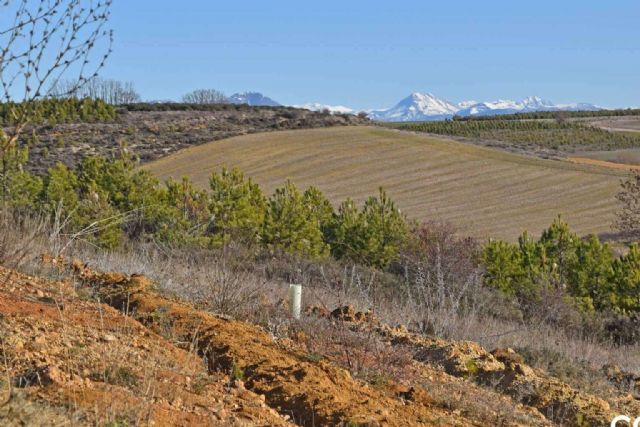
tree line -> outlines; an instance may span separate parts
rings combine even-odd
[[[459,121],[481,121],[504,120],[531,120],[550,119],[560,121],[571,118],[607,117],[640,116],[640,109],[634,108],[628,108],[626,109],[608,109],[588,111],[547,111],[527,112],[508,114],[504,114],[489,116],[454,116],[452,120]]]
[[[566,147],[595,147],[603,149],[629,148],[640,147],[640,134],[631,132],[611,132],[579,122],[567,122],[528,120],[495,120],[452,120],[427,122],[393,123],[385,125],[393,128],[410,131],[488,140],[495,140],[520,144],[532,144],[555,149]]]
[[[0,195],[4,206],[20,216],[39,211],[65,224],[60,231],[66,235],[78,234],[82,239],[106,248],[115,248],[127,239],[153,239],[159,242],[190,247],[216,248],[233,239],[249,246],[296,253],[312,258],[320,258],[332,255],[339,259],[348,258],[373,266],[385,267],[393,260],[408,231],[408,221],[383,190],[366,200],[361,208],[351,200],[345,200],[336,211],[326,197],[314,186],[302,191],[289,181],[269,196],[264,195],[259,186],[237,169],[225,169],[211,175],[208,190],[198,189],[186,178],[161,183],[146,170],[136,168],[133,159],[126,154],[117,159],[86,157],[74,171],[60,163],[53,167],[42,178],[26,172],[22,166],[27,160],[28,152],[24,149],[11,157],[12,163],[5,162]]]
[[[48,98],[48,99],[33,101],[26,103],[16,103],[12,102],[0,103],[0,125],[5,126],[14,126],[19,123],[16,121],[25,114],[29,116],[28,123],[32,125],[46,124],[53,125],[62,123],[93,122],[106,122],[115,120],[117,117],[117,111],[113,106],[99,99],[86,98],[82,99],[73,98],[59,99]]]
[[[26,172],[22,167],[29,153],[24,150],[11,157],[13,163],[3,162],[0,186],[0,197],[4,210],[18,216],[41,214],[48,218],[61,235],[111,249],[130,241],[149,240],[175,247],[214,249],[236,242],[258,251],[293,253],[311,260],[332,257],[388,271],[403,271],[406,259],[443,256],[441,250],[427,254],[424,225],[409,221],[383,189],[360,205],[348,198],[335,208],[321,191],[314,187],[302,190],[289,180],[269,195],[265,195],[259,186],[238,169],[223,169],[210,176],[208,189],[197,188],[187,177],[162,183],[149,172],[136,167],[135,160],[125,153],[115,160],[88,156],[73,170],[59,163],[41,177]],[[640,249],[633,243],[624,255],[616,256],[611,246],[594,236],[583,239],[571,232],[567,224],[558,219],[536,241],[524,232],[516,244],[492,239],[484,245],[462,245],[473,250],[455,251],[456,265],[475,265],[483,271],[484,283],[525,304],[538,300],[545,290],[561,291],[583,312],[611,312],[625,315],[640,312]],[[632,227],[640,226],[639,215]],[[624,186],[620,194],[630,191]]]
[[[637,243],[633,243],[626,254],[616,257],[610,244],[601,242],[595,235],[582,239],[570,230],[567,224],[558,219],[536,240],[525,232],[519,238],[516,244],[500,241],[490,241],[481,251],[481,263],[485,268],[484,280],[486,284],[516,298],[523,303],[536,299],[542,291],[548,289],[565,291],[575,305],[583,312],[614,312],[627,315],[640,312],[640,250]]]
[[[50,91],[50,97],[57,99],[75,98],[82,99],[88,98],[94,100],[99,100],[111,105],[120,105],[141,102],[141,97],[135,88],[133,82],[124,82],[112,79],[105,79],[96,76],[90,79],[82,85],[78,86],[76,82],[71,80],[57,82]]]

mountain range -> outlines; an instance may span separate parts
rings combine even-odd
[[[473,100],[466,100],[458,103],[454,103],[429,93],[414,92],[390,108],[366,111],[372,120],[385,121],[429,121],[450,119],[454,116],[485,116],[542,111],[592,111],[602,109],[594,104],[585,103],[565,104],[556,104],[536,96],[530,96],[519,101],[505,100],[500,100],[480,102]],[[247,104],[253,106],[281,106],[278,102],[258,92],[245,92],[235,94],[228,98],[230,102],[236,104]],[[355,114],[357,110],[341,105],[330,105],[318,103],[309,103],[300,105],[293,105],[293,107],[319,111],[327,110],[332,113],[339,114]]]
[[[415,92],[403,99],[394,106],[386,109],[368,111],[370,119],[382,121],[429,121],[449,119],[455,116],[485,116],[542,111],[558,111],[599,110],[600,108],[592,104],[585,103],[569,104],[556,104],[535,96],[528,97],[520,101],[504,100],[489,101],[487,102],[465,101],[455,104],[432,94]]]

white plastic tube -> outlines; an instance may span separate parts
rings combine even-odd
[[[300,319],[301,311],[301,303],[302,289],[302,285],[294,284],[290,284],[289,291],[289,303],[291,311],[291,316],[296,319]]]

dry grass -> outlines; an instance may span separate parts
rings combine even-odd
[[[149,164],[148,168],[162,178],[189,176],[200,186],[206,186],[211,172],[224,166],[238,166],[270,192],[290,177],[300,187],[316,185],[336,204],[348,197],[361,201],[377,191],[378,186],[384,186],[410,218],[447,220],[457,225],[464,232],[481,238],[492,237],[514,240],[525,228],[536,234],[549,225],[559,213],[579,234],[596,233],[610,230],[616,208],[614,195],[624,172],[600,167],[526,157],[440,138],[405,133],[373,127],[346,127],[339,128],[278,132],[242,136],[187,149]]]
[[[624,149],[605,151],[586,151],[574,153],[576,154],[574,155],[582,158],[595,160],[597,162],[611,162],[612,164],[606,165],[609,167],[618,167],[627,170],[633,168],[637,168],[640,163],[640,149],[636,148]]]
[[[380,320],[391,325],[402,324],[415,326],[425,319],[425,306],[412,298],[404,301],[388,288],[403,290],[399,279],[354,266],[349,267],[330,262],[305,264],[303,260],[283,258],[248,260],[242,252],[229,251],[226,259],[217,254],[193,253],[160,253],[152,246],[139,245],[127,252],[104,252],[75,243],[69,254],[85,261],[93,268],[131,273],[143,273],[157,280],[159,291],[186,299],[205,309],[227,314],[259,324],[272,334],[281,337],[300,330],[308,337],[313,337],[317,345],[308,347],[310,361],[326,357],[351,371],[353,375],[374,382],[383,378],[402,379],[406,365],[404,355],[381,346],[377,338],[367,332],[358,334],[343,328],[333,328],[324,320],[305,319],[294,327],[280,298],[285,298],[290,280],[305,284],[304,303],[330,308],[350,303],[360,310],[372,309]],[[601,371],[604,364],[614,364],[636,374],[640,361],[638,346],[617,347],[577,333],[572,333],[542,322],[525,322],[484,315],[507,303],[474,293],[478,299],[463,310],[448,310],[436,305],[430,307],[430,321],[439,336],[447,339],[476,341],[486,348],[511,347],[523,352],[529,364],[544,369],[580,390],[606,398],[616,395]],[[476,419],[491,420],[490,425],[499,425],[509,408],[499,412],[500,405],[489,405],[467,393],[463,384],[447,398],[448,385],[439,392],[438,383],[425,379],[425,384],[439,405],[459,411]],[[126,355],[114,352],[110,357],[103,357],[96,371],[117,385],[130,379],[128,373],[107,369]],[[35,255],[47,251],[47,240],[40,239],[32,246],[23,267],[33,274],[41,275],[46,273]],[[146,368],[139,374],[141,389],[146,389],[147,379],[155,378],[155,370]],[[168,320],[166,332],[160,318],[158,331],[171,341],[175,341]],[[122,413],[108,408],[101,417],[108,418]],[[115,334],[124,338],[130,331],[124,325]]]

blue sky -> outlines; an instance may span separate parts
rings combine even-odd
[[[455,102],[465,99],[490,100],[497,98],[519,99],[529,95],[537,95],[558,102],[590,102],[609,107],[640,105],[640,0],[578,1],[571,0],[501,1],[394,1],[326,0],[319,2],[279,0],[260,1],[226,0],[115,0],[112,23],[116,34],[115,51],[102,76],[133,81],[145,99],[179,99],[182,94],[196,88],[215,88],[229,94],[239,91],[258,90],[285,104],[312,102],[346,105],[358,109],[388,107],[413,91],[430,92]]]

